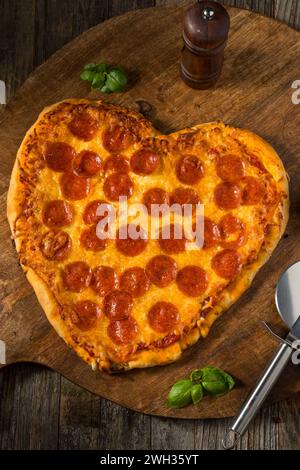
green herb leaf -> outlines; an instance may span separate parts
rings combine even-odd
[[[95,89],[101,89],[103,86],[105,82],[105,75],[102,71],[101,73],[94,73],[94,75],[93,79],[91,83],[91,87]]]
[[[173,408],[179,408],[184,407],[192,403],[191,388],[192,390],[192,382],[189,380],[180,380],[174,384],[169,393],[167,400],[167,406]]]
[[[89,70],[85,70],[81,73],[80,77],[82,80],[91,81],[92,81],[95,75],[95,73],[93,71]]]
[[[86,64],[84,67],[84,70],[93,71],[94,71],[95,67],[97,67],[97,64],[93,63],[88,63],[90,64]]]
[[[197,404],[198,403],[202,400],[204,393],[203,388],[201,384],[196,384],[192,386],[191,391],[191,395],[193,403],[193,404]]]
[[[99,90],[103,93],[111,93],[111,90],[110,89],[106,84],[105,82],[104,86]]]
[[[197,369],[193,371],[192,371],[190,375],[190,380],[195,384],[201,384],[202,377],[203,373],[202,374],[202,369]]]
[[[215,367],[208,366],[202,369],[202,385],[206,392],[211,395],[217,397],[223,395],[229,391],[229,384],[227,378],[223,375],[223,371]]]
[[[105,63],[99,63],[101,64],[96,64],[94,68],[95,72],[100,73],[107,72],[108,68],[108,65]]]
[[[224,379],[227,383],[228,389],[228,391],[232,390],[235,385],[235,382],[232,376],[224,371],[220,370],[221,374],[222,374]]]
[[[116,68],[112,68],[108,73],[105,85],[109,88],[111,92],[118,92],[123,91],[127,83],[127,78],[124,72],[120,69]]]

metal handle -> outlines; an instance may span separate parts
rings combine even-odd
[[[293,349],[290,345],[294,339],[289,333],[286,338],[287,342],[279,346],[275,354],[267,366],[252,392],[247,398],[242,407],[228,429],[226,434],[222,442],[224,449],[232,449],[247,429],[251,421],[259,410],[270,391],[277,381],[283,370],[287,364],[291,356]]]

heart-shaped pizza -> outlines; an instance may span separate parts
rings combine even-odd
[[[50,322],[62,338],[88,363],[103,370],[120,370],[164,364],[178,359],[184,349],[207,335],[212,324],[250,285],[256,273],[269,257],[279,240],[287,224],[289,203],[287,177],[280,158],[270,145],[253,133],[218,123],[202,124],[167,135],[160,135],[145,118],[134,112],[99,101],[69,99],[46,108],[26,135],[19,149],[12,174],[8,196],[8,217],[21,264]],[[189,216],[195,228],[188,237],[185,232],[178,237],[178,212],[188,206],[192,208]],[[129,209],[133,204],[146,208],[147,227],[156,222],[155,236],[137,221],[137,215]],[[199,218],[202,222],[202,245],[193,243]],[[168,214],[150,212],[153,206],[178,208]],[[114,236],[108,236],[108,220],[115,222]],[[127,219],[120,206],[127,200]],[[204,212],[200,217],[194,209],[202,205]]]

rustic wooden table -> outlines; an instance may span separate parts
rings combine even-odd
[[[147,416],[133,412],[95,396],[73,384],[52,371],[30,364],[21,364],[2,369],[0,373],[0,449],[190,449],[221,449],[221,439],[228,423],[228,419],[220,420],[195,421],[175,420]],[[0,0],[0,79],[6,82],[8,99],[34,69],[66,43],[90,27],[110,17],[133,9],[172,3],[177,0]],[[254,422],[240,443],[240,449],[300,449],[300,401],[299,397],[264,408]],[[284,21],[296,28],[300,29],[300,2],[295,0],[225,0],[220,3],[251,9]],[[3,188],[0,197],[5,198]]]

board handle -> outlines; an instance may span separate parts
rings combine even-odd
[[[273,387],[279,378],[283,370],[289,361],[294,350],[291,343],[295,340],[290,333],[288,335],[282,344],[278,347],[276,352],[264,371],[254,388],[244,403],[228,429],[226,434],[222,442],[223,448],[227,450],[234,448],[237,443],[248,427],[250,423],[257,413]]]

